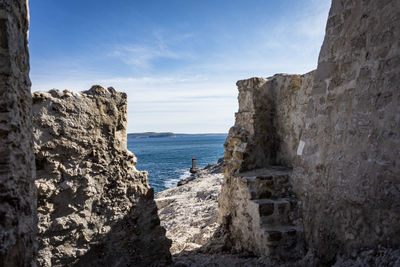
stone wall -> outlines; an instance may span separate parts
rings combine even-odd
[[[301,218],[297,205],[297,200],[292,190],[289,180],[291,168],[296,163],[296,155],[298,147],[313,83],[314,71],[303,75],[295,75],[279,74],[269,78],[253,78],[237,82],[239,93],[239,110],[236,114],[235,124],[230,130],[226,141],[224,158],[225,164],[223,168],[225,179],[219,201],[219,210],[223,227],[228,234],[231,243],[236,251],[246,250],[261,255],[275,256],[292,259],[301,257],[303,252]],[[278,240],[271,240],[272,236],[283,236]],[[278,245],[284,249],[275,249]]]
[[[31,101],[29,71],[28,36],[28,13],[27,0],[0,0],[0,126],[0,266],[31,266],[36,248],[35,237],[37,220],[36,219],[36,193],[34,185],[35,168],[34,164],[31,113]]]
[[[165,265],[170,259],[169,249],[171,242],[165,236],[165,231],[160,225],[153,196],[153,191],[148,185],[148,173],[135,170],[136,158],[126,147],[127,103],[126,94],[117,92],[112,88],[105,89],[99,86],[94,86],[89,90],[81,93],[53,90],[46,92],[37,92],[33,94],[34,127],[34,135],[37,175],[36,184],[38,193],[39,241],[39,253],[38,262],[40,266],[64,266],[69,263],[79,266],[125,266],[129,265],[142,266],[153,264]]]
[[[270,245],[267,237],[257,249],[258,237],[266,234],[254,227],[254,220],[261,220],[265,211],[275,217],[277,203],[270,204],[271,190],[275,176],[266,174],[270,169],[261,171],[263,175],[246,175],[245,171],[275,165],[282,165],[295,168],[290,174],[290,188],[297,197],[307,247],[319,257],[322,264],[329,264],[335,261],[338,255],[346,256],[352,253],[381,246],[397,249],[400,245],[400,91],[400,2],[395,0],[375,1],[364,0],[344,1],[334,0],[329,15],[324,42],[320,53],[317,70],[307,77],[278,75],[267,79],[255,78],[238,82],[239,94],[239,111],[236,115],[235,126],[231,128],[225,146],[225,179],[219,203],[222,222],[234,245],[266,255],[271,251],[264,252],[259,249]],[[296,151],[301,143],[305,143],[304,150]],[[264,209],[262,205],[270,205],[270,210]],[[292,90],[292,85],[303,90]],[[260,183],[266,180],[270,185]],[[258,200],[264,193],[263,200]]]
[[[274,165],[283,165],[288,167],[292,167],[294,163],[300,136],[302,131],[309,97],[312,87],[314,71],[303,75],[298,75],[278,74],[272,77],[266,79],[262,78],[253,78],[246,80],[242,80],[237,82],[239,94],[238,98],[239,106],[239,110],[235,115],[235,125],[230,129],[229,134],[225,143],[225,153],[224,157],[225,163],[224,171],[226,175],[248,170]]]
[[[273,141],[275,145],[272,150],[274,162],[271,163],[277,165],[281,165],[289,167],[293,167],[295,165],[297,157],[297,151],[300,139],[304,126],[304,120],[306,113],[314,78],[314,71],[313,71],[303,75],[276,75],[274,80],[271,81],[275,84],[271,88],[275,98],[274,107],[273,120],[274,136]]]
[[[304,227],[309,247],[316,250],[319,256],[326,261],[332,260],[337,253],[348,253],[353,250],[375,247],[379,244],[384,246],[398,248],[400,244],[400,71],[400,1],[396,0],[373,1],[363,0],[342,1],[334,0],[330,11],[326,29],[326,35],[320,54],[310,101],[305,122],[305,127],[301,138],[305,143],[304,152],[294,170],[293,178],[296,191],[303,201]]]

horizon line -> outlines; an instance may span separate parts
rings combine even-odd
[[[159,131],[161,132],[155,131],[144,131],[142,132],[127,132],[127,134],[136,134],[153,133],[164,133],[181,134],[194,134],[192,135],[197,134],[229,134],[226,132],[213,132],[197,133],[186,133],[178,132],[178,133],[170,131]]]

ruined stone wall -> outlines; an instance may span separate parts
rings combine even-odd
[[[302,239],[301,229],[297,229],[300,224],[296,200],[288,181],[291,168],[296,161],[296,154],[302,130],[312,87],[314,71],[303,75],[296,75],[278,74],[269,78],[253,78],[237,82],[239,93],[239,110],[236,114],[235,124],[230,130],[225,145],[224,164],[223,168],[225,179],[219,201],[219,210],[223,227],[229,235],[235,250],[248,250],[260,255],[272,255],[272,248],[268,248],[266,243],[268,233],[264,233],[262,220],[263,212],[259,210],[263,204],[280,207],[285,209],[283,217],[278,211],[269,218],[273,217],[273,227],[281,229],[289,229],[278,225],[289,223],[298,234],[294,234],[294,238]],[[290,257],[299,256],[301,252],[301,240],[294,247],[298,246],[295,252],[284,248],[278,253]],[[247,175],[246,171],[256,170],[255,174]],[[271,168],[272,165],[280,165],[285,167],[276,167]]]
[[[300,136],[302,131],[308,102],[312,87],[314,71],[303,75],[298,75],[278,74],[272,77],[266,79],[262,78],[254,78],[238,81],[237,84],[239,93],[238,97],[239,109],[235,116],[235,124],[230,130],[225,145],[225,166],[224,171],[226,175],[252,169],[265,167],[271,165],[281,165],[292,167],[294,163]]]
[[[271,88],[275,98],[274,106],[273,121],[274,145],[272,151],[274,160],[273,164],[292,167],[296,164],[297,156],[297,151],[300,139],[304,126],[304,119],[306,114],[311,91],[313,86],[314,75],[314,71],[313,71],[303,75],[276,75],[274,80],[271,81],[275,84]]]
[[[28,11],[27,0],[0,0],[0,138],[0,266],[31,266],[35,254],[36,246],[34,239],[36,232],[36,194],[34,184],[35,167],[34,163],[32,135],[30,82],[29,77],[28,30]]]
[[[267,89],[267,80],[262,78],[252,78],[248,80],[237,81],[237,85],[239,93],[238,99],[239,105],[239,110],[235,115],[235,124],[230,130],[225,144],[224,161],[224,167],[223,169],[225,173],[234,173],[248,169],[265,166],[271,161],[267,148],[271,146],[270,137],[272,108],[272,98]]]
[[[81,266],[145,266],[151,264],[159,264],[164,265],[170,260],[169,247],[171,243],[165,236],[165,230],[160,227],[156,206],[153,197],[153,191],[148,185],[148,173],[135,170],[136,158],[126,147],[127,103],[126,94],[117,92],[113,88],[105,89],[99,86],[94,86],[88,91],[77,93],[54,90],[47,92],[37,92],[33,94],[34,128],[34,135],[37,175],[36,184],[38,193],[39,241],[39,253],[38,262],[40,266],[63,266],[70,264]]]
[[[301,139],[305,142],[304,152],[299,163],[294,170],[294,180],[297,193],[303,201],[304,226],[309,247],[317,250],[319,256],[327,261],[332,260],[336,253],[348,253],[354,249],[374,247],[379,244],[390,247],[400,247],[400,241],[400,67],[400,1],[396,0],[373,1],[363,0],[342,1],[334,0],[330,11],[326,29],[326,35],[320,54],[311,98]]]

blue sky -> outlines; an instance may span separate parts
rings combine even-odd
[[[78,91],[86,90],[94,84],[113,87],[128,94],[128,132],[157,131],[169,131],[187,133],[227,132],[234,122],[234,114],[237,110],[237,96],[236,81],[252,77],[267,77],[277,73],[305,73],[316,68],[319,50],[322,44],[330,4],[330,0],[213,0],[157,0],[136,1],[122,0],[107,1],[79,0],[57,1],[51,0],[30,0],[30,45],[32,91],[42,91],[54,88]]]

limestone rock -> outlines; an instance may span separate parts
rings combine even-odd
[[[67,91],[52,90],[48,92],[34,92],[33,97],[34,131],[34,148],[36,160],[37,175],[36,184],[38,192],[39,242],[39,253],[38,262],[40,266],[63,266],[69,264],[75,264],[79,266],[124,266],[128,265],[143,266],[150,264],[166,264],[170,258],[169,250],[170,242],[165,236],[165,230],[160,226],[155,203],[153,199],[153,190],[148,185],[148,173],[135,170],[136,157],[126,149],[127,94],[117,92],[112,88],[106,89],[100,86],[93,86],[90,90],[78,93]]]
[[[33,146],[31,110],[32,102],[30,91],[28,42],[28,13],[27,0],[0,0],[0,266],[34,266],[34,262],[37,246],[35,238],[37,230],[36,207],[36,192],[34,184],[35,170]]]

